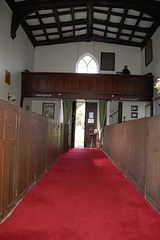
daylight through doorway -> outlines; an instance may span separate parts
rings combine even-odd
[[[78,101],[77,99],[76,104],[76,112],[75,129],[75,142],[74,147],[77,148],[84,148],[84,138],[85,122],[85,101]]]

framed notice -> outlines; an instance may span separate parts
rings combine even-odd
[[[55,103],[43,103],[42,114],[44,116],[51,119],[54,119],[55,107]]]
[[[115,53],[102,52],[101,55],[101,64],[100,68],[101,70],[114,71],[115,69]]]
[[[89,118],[94,118],[94,113],[93,112],[89,112]]]
[[[138,111],[138,106],[136,105],[132,105],[131,107],[131,111]]]
[[[138,113],[136,112],[131,112],[131,118],[138,118]]]
[[[9,71],[5,70],[5,83],[9,85],[10,85],[10,83],[11,73]]]
[[[92,123],[93,124],[94,123],[94,119],[88,119],[88,123]]]

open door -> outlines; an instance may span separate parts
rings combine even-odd
[[[75,124],[76,110],[76,101],[73,101],[72,106],[72,122],[71,137],[71,148],[74,148],[75,134]]]
[[[77,100],[76,103],[76,110],[75,131],[75,138],[74,147],[77,148],[84,148],[84,133],[85,129],[84,131],[85,117],[85,100]]]
[[[72,109],[72,128],[71,143],[71,147],[74,148],[84,148],[84,132],[85,126],[84,128],[85,122],[85,100],[77,100],[73,102]]]
[[[90,137],[89,132],[94,132],[95,129],[97,129],[97,103],[86,102],[85,117],[85,134],[84,147],[86,148],[90,148],[91,139],[91,135]],[[96,147],[94,144],[93,147]]]

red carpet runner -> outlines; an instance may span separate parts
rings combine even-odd
[[[30,192],[23,200],[8,220],[4,223],[0,225],[0,240],[160,240],[160,216],[134,187],[109,160],[102,151],[94,149],[90,150],[84,149],[72,149],[61,157],[59,161],[53,166],[45,176]]]

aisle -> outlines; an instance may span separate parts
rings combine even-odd
[[[23,200],[8,220],[0,226],[0,239],[3,240],[156,240],[160,239],[160,216],[134,187],[110,161],[102,151],[95,149],[71,149],[65,153]]]

